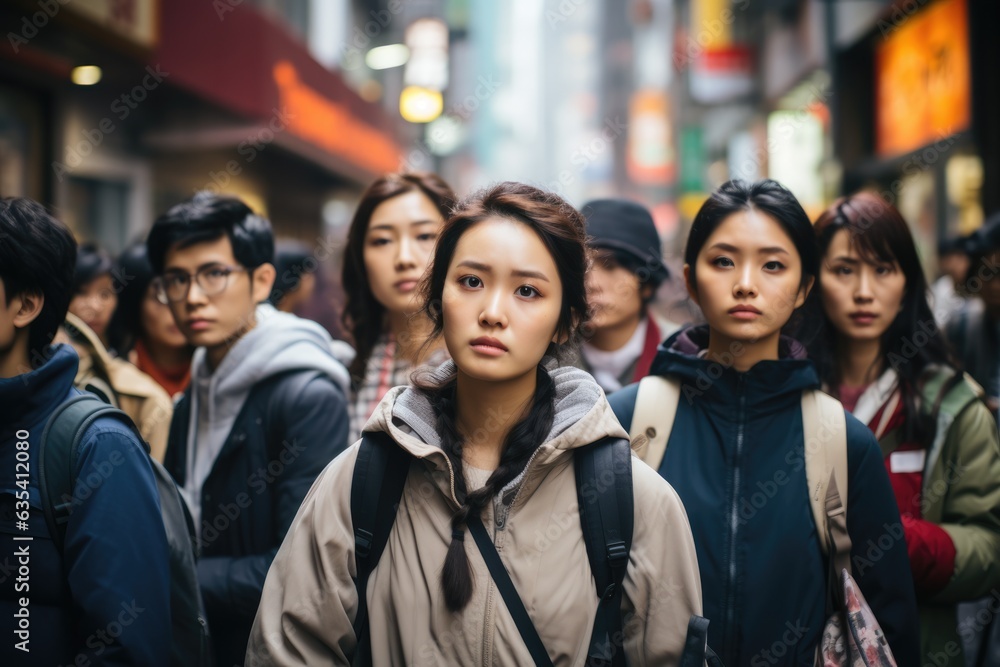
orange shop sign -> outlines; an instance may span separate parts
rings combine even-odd
[[[400,155],[394,142],[382,132],[358,120],[347,108],[327,98],[301,81],[295,68],[289,61],[280,61],[273,67],[273,76],[278,88],[279,105],[289,117],[289,130],[297,136],[374,173],[383,173],[397,170],[400,162]]]
[[[968,128],[970,123],[971,83],[967,0],[939,0],[913,15],[899,18],[876,51],[876,150],[878,155],[887,157],[909,152],[927,144]]]

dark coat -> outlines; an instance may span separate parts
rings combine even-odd
[[[76,353],[67,345],[57,345],[40,369],[0,381],[0,633],[0,665],[167,665],[170,657],[171,624],[169,598],[170,575],[167,540],[160,515],[156,485],[145,448],[128,428],[113,418],[98,419],[86,432],[79,449],[74,496],[78,499],[67,525],[63,553],[56,548],[46,526],[38,483],[38,450],[44,426],[57,405],[80,393],[72,388],[78,365]],[[16,614],[25,598],[28,604],[29,653],[17,649]],[[26,469],[29,512],[26,530],[19,517],[18,496],[25,492],[24,478],[16,475]],[[29,461],[18,467],[17,432],[27,430]]]
[[[799,345],[785,339],[783,359],[761,362],[743,373],[696,356],[707,344],[707,326],[679,332],[663,343],[650,373],[681,378],[682,393],[660,473],[678,492],[687,510],[699,558],[705,616],[710,620],[709,643],[727,665],[811,665],[826,619],[825,584],[828,570],[808,500],[801,404],[801,392],[819,387],[818,376]],[[868,428],[847,414],[849,495],[848,529],[852,542],[853,573],[885,633],[899,665],[919,665],[919,624],[910,567],[899,513],[877,443]],[[626,430],[631,426],[638,385],[631,385],[610,396],[609,402]]]
[[[202,489],[199,579],[218,664],[227,667],[242,664],[267,572],[301,503],[320,471],[346,447],[348,423],[345,394],[332,379],[314,370],[298,370],[273,376],[256,385],[249,393]],[[191,392],[190,387],[175,407],[164,465],[181,487],[185,484]]]

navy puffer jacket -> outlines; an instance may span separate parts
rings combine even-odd
[[[743,373],[700,357],[708,342],[707,326],[680,331],[661,345],[650,374],[678,376],[682,383],[682,394],[660,473],[679,493],[689,517],[698,554],[706,617],[710,619],[709,642],[727,665],[781,665],[812,666],[825,621],[827,567],[808,500],[801,407],[801,392],[820,387],[817,374],[798,342],[782,338],[780,360],[761,361]],[[848,528],[852,543],[853,574],[886,634],[898,665],[920,665],[917,607],[900,517],[877,443],[869,429],[848,414]],[[610,396],[611,405],[624,427],[630,429],[638,385],[633,384]]]
[[[63,552],[56,548],[46,526],[38,484],[38,449],[44,425],[57,406],[78,393],[72,386],[79,362],[76,354],[67,344],[50,348],[51,357],[35,371],[0,380],[0,637],[0,665],[134,665],[167,666],[170,656],[171,628],[169,596],[170,578],[167,540],[160,513],[158,495],[147,453],[133,433],[123,424],[112,418],[98,419],[86,432],[79,449],[75,495],[78,499],[67,525]],[[28,431],[29,460],[18,465],[17,432]],[[26,489],[30,508],[27,521],[21,522],[18,503]],[[26,603],[28,617],[16,618]],[[27,490],[23,478],[17,475],[28,469]],[[14,634],[26,626],[27,634]]]

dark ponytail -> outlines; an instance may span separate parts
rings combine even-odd
[[[447,607],[454,612],[462,611],[470,600],[474,586],[464,541],[469,516],[480,516],[487,505],[505,486],[523,472],[532,455],[545,440],[552,427],[555,409],[555,383],[542,367],[538,366],[536,373],[536,390],[528,413],[512,427],[503,442],[500,463],[482,488],[469,492],[466,485],[462,454],[463,440],[455,425],[455,398],[456,380],[454,374],[438,383],[419,376],[414,381],[414,385],[429,397],[435,412],[437,429],[442,438],[442,446],[454,470],[456,497],[462,505],[451,519],[452,537],[442,571],[441,582]]]

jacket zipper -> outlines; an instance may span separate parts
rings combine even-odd
[[[738,510],[738,500],[740,496],[742,451],[744,442],[745,412],[746,399],[743,374],[739,374],[738,378],[739,412],[738,416],[736,446],[734,458],[733,473],[733,493],[729,510],[730,543],[727,582],[728,599],[726,609],[725,646],[734,648],[727,657],[726,662],[735,664],[735,650],[733,634],[735,625],[737,590],[737,562],[739,515]]]

